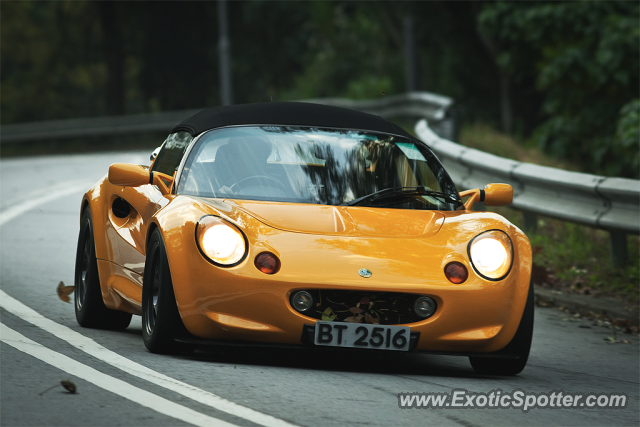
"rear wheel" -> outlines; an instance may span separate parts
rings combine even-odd
[[[189,353],[196,349],[194,345],[177,342],[175,338],[188,337],[189,333],[184,326],[177,308],[166,251],[160,231],[156,229],[152,234],[148,246],[143,285],[142,304],[142,334],[146,348],[153,353]]]
[[[479,373],[494,375],[516,375],[522,371],[527,363],[532,340],[534,319],[534,300],[533,283],[530,283],[529,290],[524,312],[515,335],[511,341],[500,353],[518,355],[517,359],[490,358],[470,357],[470,362],[474,370]]]
[[[107,308],[103,302],[98,271],[90,209],[87,207],[84,211],[82,216],[76,256],[74,301],[76,318],[79,325],[84,327],[110,329],[119,330],[127,328],[131,320],[132,314]]]

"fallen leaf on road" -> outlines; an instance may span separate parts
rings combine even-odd
[[[76,393],[77,389],[76,385],[70,380],[62,380],[60,383],[66,390],[73,394],[74,393]]]
[[[71,393],[76,393],[77,388],[75,384],[70,380],[63,380],[59,382],[65,389]],[[59,386],[57,384],[38,394],[42,395],[52,389]]]
[[[70,301],[69,295],[70,295],[74,292],[75,288],[75,286],[65,286],[63,282],[61,280],[57,288],[57,293],[60,299],[65,302],[69,303]]]

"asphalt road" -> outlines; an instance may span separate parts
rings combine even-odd
[[[475,374],[466,358],[392,353],[230,348],[208,348],[187,357],[153,355],[142,344],[140,318],[136,317],[124,333],[79,328],[75,320],[73,305],[62,302],[54,292],[59,280],[72,286],[81,194],[105,173],[112,162],[148,163],[148,152],[122,152],[116,153],[0,160],[0,319],[3,327],[0,333],[0,422],[3,426],[18,425],[210,425],[321,426],[529,425],[639,425],[639,347],[637,337],[619,336],[632,342],[610,344],[603,339],[613,335],[611,330],[548,308],[536,308],[534,340],[528,367],[517,377],[490,377]],[[610,409],[600,407],[512,409],[483,408],[399,409],[397,393],[451,392],[455,388],[480,393],[521,391],[529,393],[623,393],[628,396],[627,408]],[[78,393],[70,394],[60,386],[39,394],[67,378],[76,384]]]

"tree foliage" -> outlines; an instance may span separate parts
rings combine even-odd
[[[464,110],[464,120],[512,124],[517,133],[532,137],[547,151],[585,165],[590,172],[638,176],[638,2],[615,1],[561,2],[480,2],[232,1],[228,3],[234,99],[238,103],[330,97],[369,99],[405,92],[403,20],[407,15],[415,17],[419,67],[418,88],[453,97]],[[219,104],[218,47],[218,11],[216,2],[37,2],[0,2],[2,72],[0,76],[2,123],[199,108]]]
[[[497,41],[500,46],[499,64],[516,80],[534,76],[537,90],[544,96],[540,109],[542,122],[532,135],[541,148],[560,157],[570,159],[585,166],[586,170],[626,176],[638,176],[638,157],[637,120],[633,124],[633,114],[637,109],[639,65],[639,29],[640,7],[637,2],[613,1],[593,2],[574,2],[540,3],[519,2],[495,3],[485,6],[480,16],[480,23]],[[636,137],[633,142],[634,128]]]
[[[101,115],[104,111],[105,94],[103,87],[106,69],[100,47],[101,32],[92,4],[83,2],[74,3],[52,2],[1,2],[1,25],[0,50],[2,62],[1,83],[1,106],[3,123],[94,115]]]

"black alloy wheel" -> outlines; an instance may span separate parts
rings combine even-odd
[[[151,271],[152,276],[150,284],[149,295],[145,303],[145,309],[146,313],[144,325],[147,334],[151,335],[155,327],[158,310],[158,301],[161,279],[161,275],[160,254],[158,250],[153,255],[150,273]]]
[[[74,284],[75,284],[74,297],[74,304],[76,317],[78,324],[84,327],[118,330],[126,329],[130,323],[132,314],[107,308],[103,302],[98,270],[90,209],[86,207],[83,213],[77,247]]]
[[[142,331],[144,343],[148,350],[153,353],[173,354],[178,353],[189,353],[195,350],[195,345],[178,342],[175,338],[186,338],[190,337],[180,317],[175,298],[166,251],[160,231],[156,229],[152,234],[148,245],[143,284],[142,305]]]
[[[81,311],[86,295],[88,273],[90,269],[91,244],[90,240],[91,232],[85,232],[83,242],[78,242],[82,244],[82,258],[80,264],[80,277],[76,284],[75,295],[75,299],[76,311]]]

